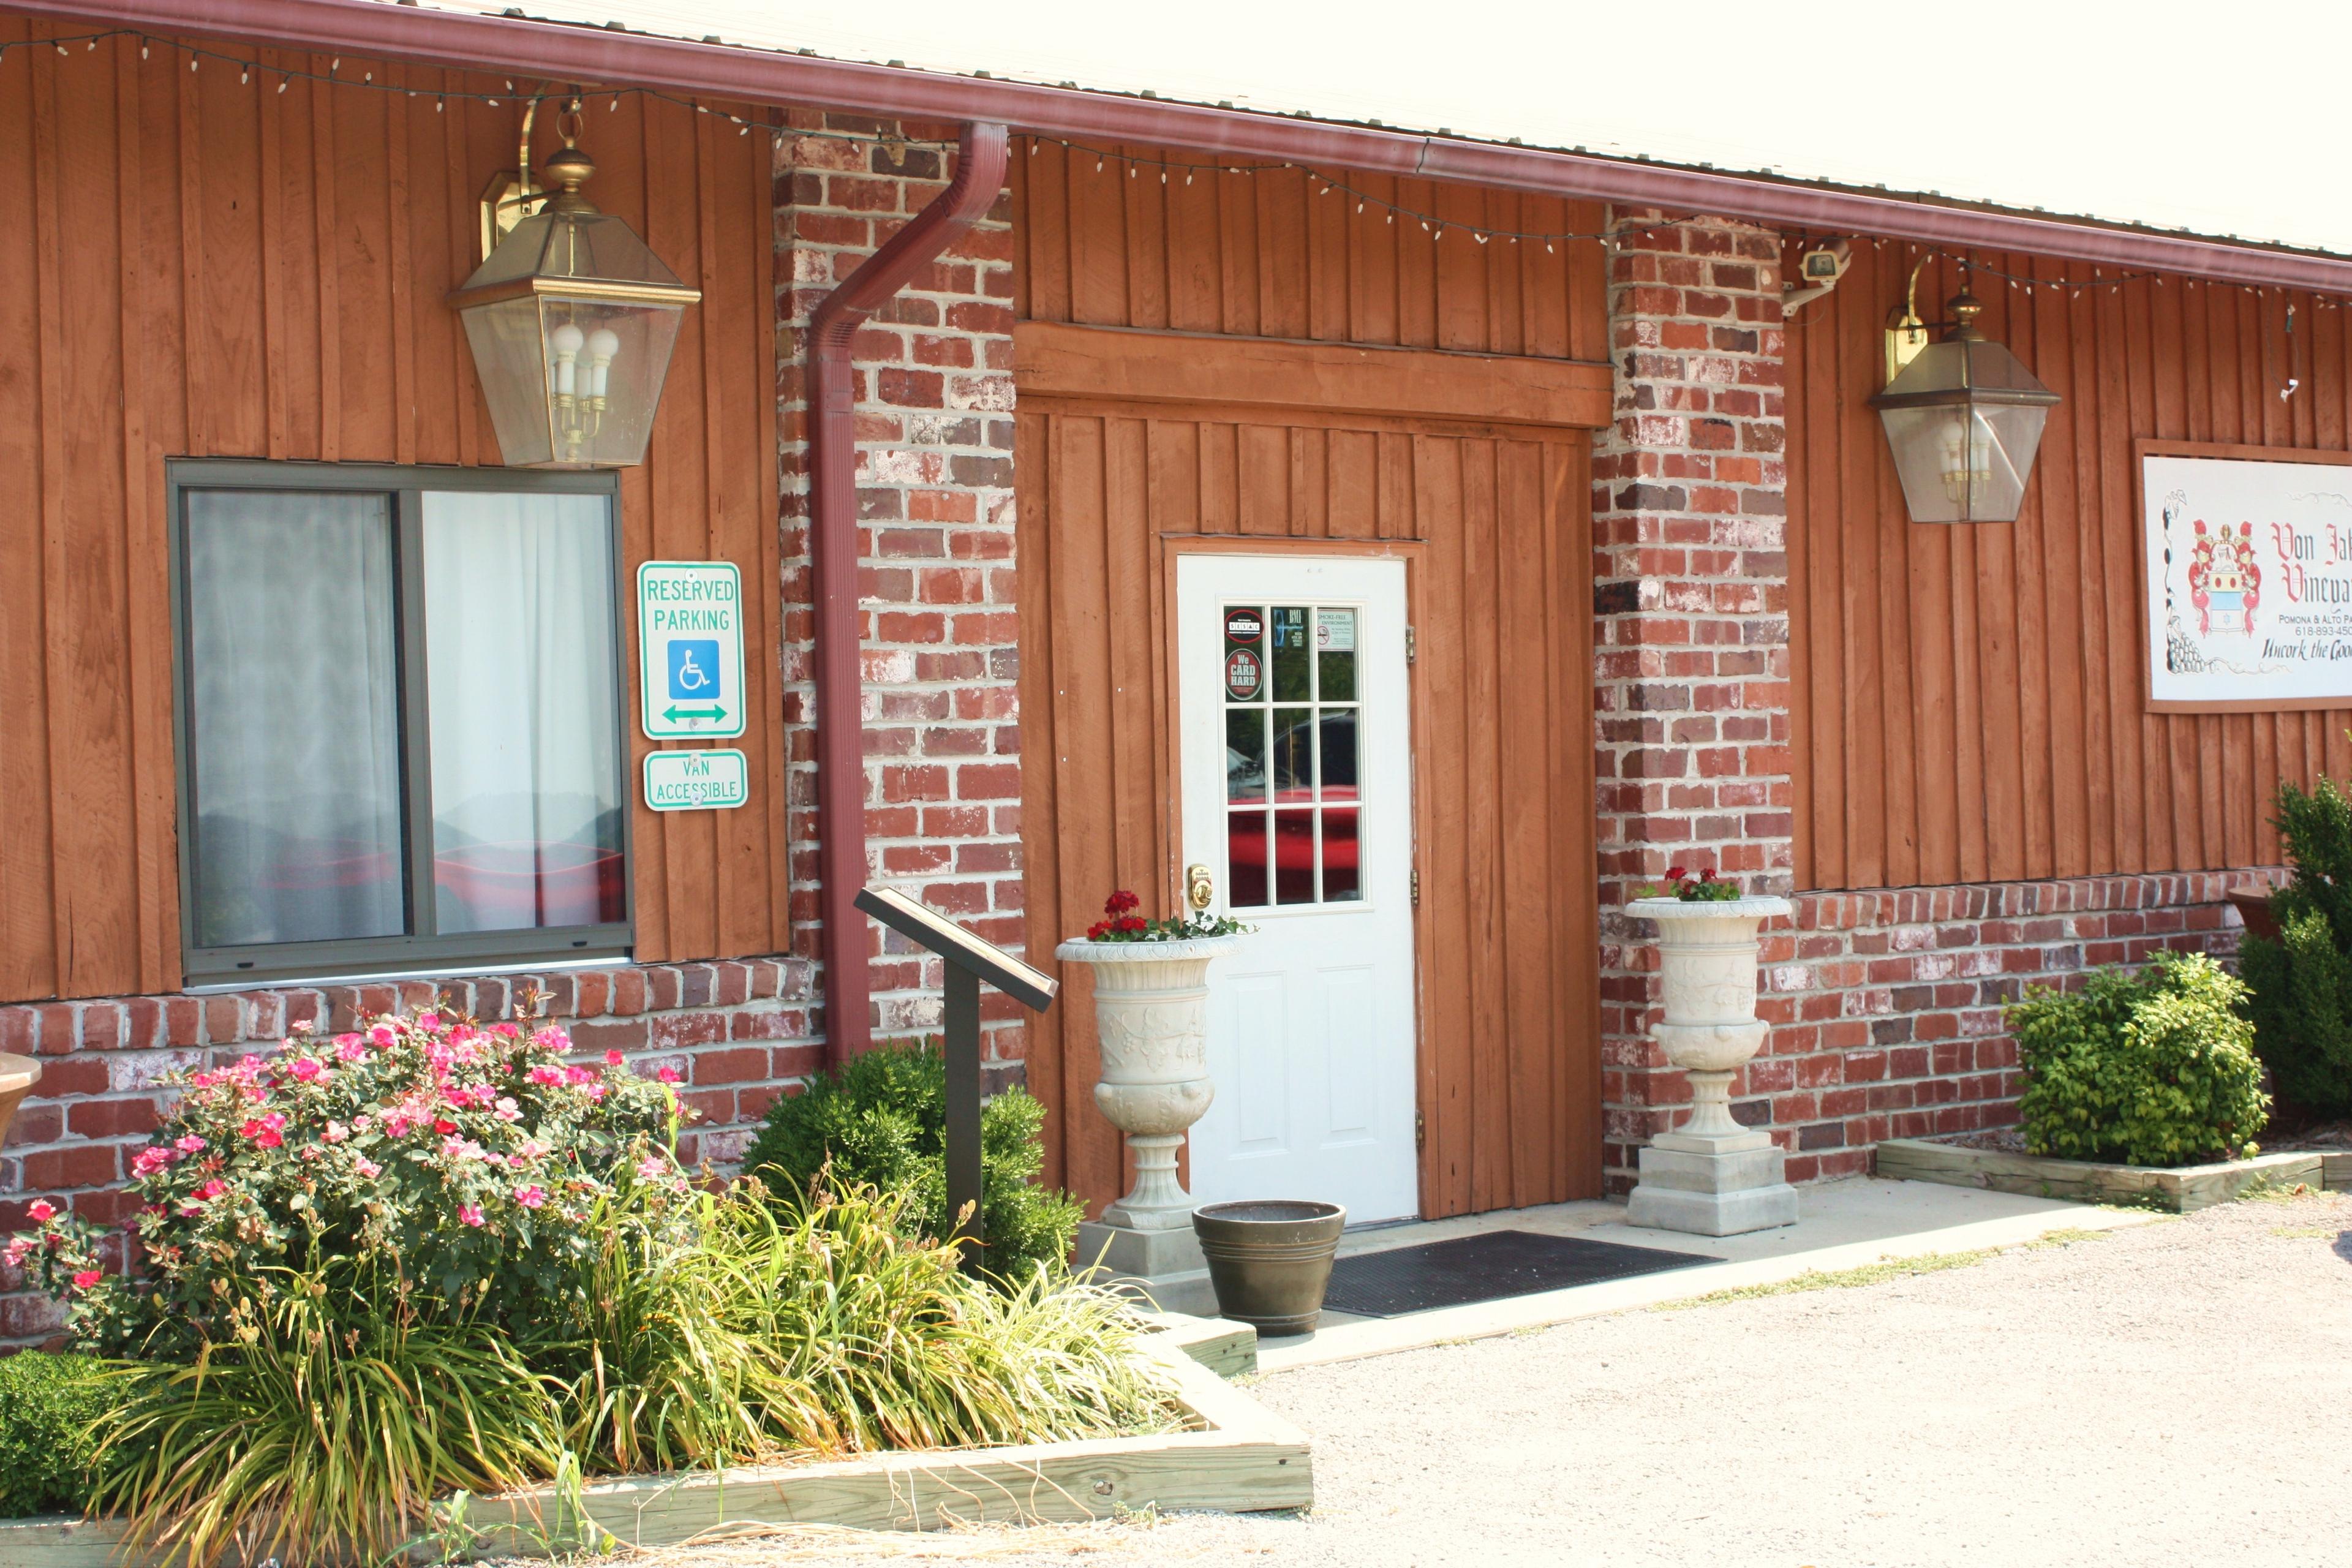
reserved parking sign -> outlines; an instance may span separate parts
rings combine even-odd
[[[649,739],[725,738],[742,735],[747,729],[740,575],[734,563],[719,562],[646,562],[637,571],[643,733]]]

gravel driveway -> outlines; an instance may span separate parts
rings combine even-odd
[[[954,1539],[814,1540],[659,1553],[664,1568],[757,1568],[772,1563],[971,1558],[1003,1563],[1408,1565],[1912,1565],[2341,1564],[2352,1557],[2352,1198],[2338,1194],[2245,1204],[1855,1289],[1818,1289],[1575,1322],[1542,1331],[1270,1376],[1258,1394],[1314,1436],[1318,1503],[1310,1517],[1189,1517],[1066,1531],[979,1531]]]

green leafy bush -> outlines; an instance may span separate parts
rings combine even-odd
[[[2020,1107],[2027,1145],[2035,1153],[2152,1166],[2172,1166],[2248,1154],[2268,1114],[2250,1026],[2238,1013],[2246,988],[2206,955],[2162,955],[2137,975],[2114,967],[2090,973],[2081,989],[2068,993],[2033,986],[2007,1014],[2029,1079]]]
[[[2281,931],[2276,941],[2248,934],[2242,944],[2241,968],[2251,994],[2245,1009],[2255,1026],[2255,1047],[2282,1097],[2319,1114],[2352,1113],[2352,802],[2325,777],[2311,792],[2284,782],[2278,792],[2274,819],[2294,868],[2289,884],[2273,894],[2271,906]]]
[[[925,1237],[943,1237],[952,1233],[945,1181],[945,1064],[938,1046],[877,1047],[813,1080],[802,1093],[777,1100],[746,1154],[743,1167],[788,1204],[803,1203],[830,1165],[830,1180],[912,1194],[911,1214]],[[1041,1265],[1051,1268],[1066,1258],[1084,1208],[1068,1194],[1035,1184],[1044,1164],[1040,1141],[1045,1109],[1017,1087],[1000,1094],[983,1108],[982,1224],[986,1268],[1001,1279],[1015,1281]]]
[[[28,1351],[0,1360],[0,1519],[55,1511],[80,1512],[86,1497],[94,1429],[111,1402],[110,1392],[98,1377],[100,1363],[91,1358]]]

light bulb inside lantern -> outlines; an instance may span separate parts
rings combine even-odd
[[[554,392],[560,399],[574,395],[576,383],[575,369],[577,359],[586,340],[582,331],[575,323],[566,322],[553,329],[549,337],[550,347],[554,355]]]
[[[601,328],[585,337],[585,346],[589,358],[589,384],[587,395],[602,400],[607,394],[609,364],[620,350],[619,335],[608,328]]]

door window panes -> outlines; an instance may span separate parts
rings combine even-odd
[[[1229,708],[1226,716],[1227,741],[1226,762],[1227,796],[1229,804],[1265,803],[1266,796],[1266,713],[1262,708]]]
[[[174,464],[185,837],[185,973],[194,984],[441,971],[557,958],[619,958],[628,950],[627,759],[617,667],[614,486],[606,476],[478,475],[386,466]]]
[[[1357,699],[1360,609],[1351,605],[1250,604],[1224,605],[1223,674],[1226,709],[1229,899],[1234,909],[1359,901],[1364,894],[1357,854],[1361,714]]]

